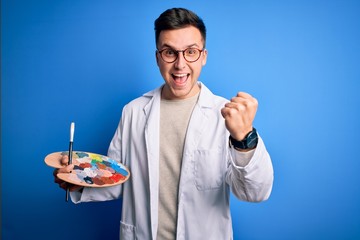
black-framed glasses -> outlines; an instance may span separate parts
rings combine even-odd
[[[175,50],[171,48],[164,48],[166,49],[158,50],[157,51],[160,55],[163,61],[168,62],[166,63],[171,63],[175,62],[178,58],[180,52],[182,52],[185,60],[190,63],[195,62],[200,58],[201,54],[204,50],[203,48],[202,50],[195,48],[188,48],[184,50]]]

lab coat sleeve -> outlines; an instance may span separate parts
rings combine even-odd
[[[243,153],[239,153],[236,149],[230,148],[228,170],[226,177],[226,181],[230,186],[232,192],[238,199],[251,202],[259,202],[267,200],[269,198],[272,188],[274,176],[271,159],[265,147],[263,140],[259,137],[258,145],[254,151],[250,161],[242,159],[245,155]],[[238,163],[244,163],[248,162],[245,166]]]
[[[71,196],[72,203],[73,202],[77,204],[83,202],[94,202],[107,201],[117,199],[120,197],[121,193],[121,187],[122,186],[118,185],[110,187],[98,188],[85,187],[82,192],[71,192],[70,196]]]
[[[75,203],[88,202],[92,202],[105,201],[117,199],[121,197],[122,193],[122,184],[110,187],[99,188],[85,187],[80,191],[70,193],[71,200]],[[121,157],[121,138],[122,126],[123,124],[121,120],[114,135],[109,147],[107,156],[112,159],[120,161]]]

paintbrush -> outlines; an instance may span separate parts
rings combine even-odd
[[[75,128],[75,124],[76,123],[72,122],[70,128],[70,140],[69,144],[68,159],[69,157],[68,163],[69,165],[72,164],[72,157],[73,145],[73,141]],[[70,191],[69,187],[67,187],[66,192],[66,202],[68,202],[69,196],[69,191]]]

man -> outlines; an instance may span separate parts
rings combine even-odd
[[[221,97],[213,95],[207,87],[197,80],[207,59],[206,40],[206,30],[203,21],[193,12],[179,7],[163,12],[155,22],[156,46],[156,62],[165,81],[164,85],[132,101],[124,107],[121,120],[109,147],[108,156],[119,161],[128,166],[131,172],[131,178],[122,185],[104,188],[84,188],[79,191],[77,187],[72,187],[71,197],[74,202],[101,201],[123,198],[122,216],[120,226],[120,239],[232,239],[232,227],[229,207],[230,189],[237,198],[245,201],[258,202],[268,199],[272,188],[273,176],[272,164],[263,142],[252,125],[258,105],[257,100],[247,93],[240,92],[229,101]],[[70,172],[73,165],[54,171],[55,181],[65,188],[69,186],[56,177],[57,172]]]

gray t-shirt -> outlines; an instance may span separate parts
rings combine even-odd
[[[177,212],[178,206],[178,192],[181,168],[181,164],[186,133],[191,114],[197,101],[199,94],[198,94],[193,97],[181,100],[161,100],[160,111],[160,144],[159,167],[159,214],[157,239],[176,239]]]

